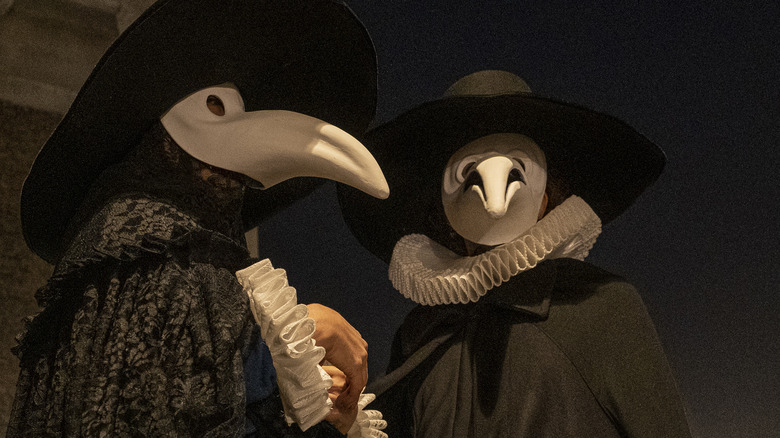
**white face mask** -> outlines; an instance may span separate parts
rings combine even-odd
[[[482,137],[465,145],[453,154],[445,168],[442,186],[442,200],[446,216],[455,231],[469,241],[484,245],[498,245],[513,240],[536,223],[544,196],[547,177],[545,155],[533,140],[523,135],[511,133],[500,133]]]
[[[259,182],[266,188],[291,178],[301,176],[322,177],[345,183],[376,197],[387,198],[389,190],[386,180],[374,158],[360,142],[343,130],[316,118],[290,111],[278,110],[245,111],[244,102],[237,88],[231,83],[205,88],[189,95],[170,108],[161,118],[162,124],[171,136],[188,154],[211,165],[243,174]]]

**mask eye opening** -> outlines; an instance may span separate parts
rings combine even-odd
[[[467,192],[472,186],[476,186],[481,188],[484,193],[484,184],[481,175],[477,172],[470,172],[463,183],[463,193]]]
[[[474,170],[475,166],[476,163],[474,161],[470,161],[461,166],[460,170],[457,174],[457,178],[459,182],[462,182],[466,180],[470,173]]]
[[[464,166],[464,167],[461,174],[461,177],[465,179],[466,177],[469,173],[474,167],[475,162],[471,162]]]
[[[517,181],[523,184],[527,184],[523,175],[521,171],[517,168],[513,168],[509,173],[508,175],[507,182],[507,186],[512,182]]]
[[[218,116],[225,116],[225,107],[223,102],[218,96],[214,95],[209,95],[206,101],[206,105],[210,112]]]

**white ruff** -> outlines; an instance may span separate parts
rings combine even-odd
[[[420,304],[432,305],[475,302],[493,288],[507,281],[520,272],[533,268],[542,260],[560,258],[571,258],[582,260],[587,256],[601,230],[601,221],[592,209],[579,196],[571,196],[514,241],[503,244],[477,256],[465,257],[456,254],[421,234],[408,235],[399,240],[394,249],[389,268],[389,276],[392,283],[403,295]]]

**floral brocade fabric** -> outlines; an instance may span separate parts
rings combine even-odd
[[[20,359],[21,371],[7,436],[109,436],[202,437],[243,436],[245,416],[245,389],[242,360],[254,326],[245,296],[233,273],[249,264],[245,247],[220,233],[201,228],[192,217],[168,203],[129,194],[109,202],[83,226],[47,284],[36,293],[43,311],[29,321],[15,351]]]

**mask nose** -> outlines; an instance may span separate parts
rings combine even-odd
[[[477,187],[482,199],[484,208],[492,219],[498,219],[504,216],[507,212],[509,201],[507,197],[507,190],[510,174],[513,168],[513,161],[504,156],[494,156],[486,159],[477,164],[474,171],[470,174],[464,182],[464,190],[472,186]]]

